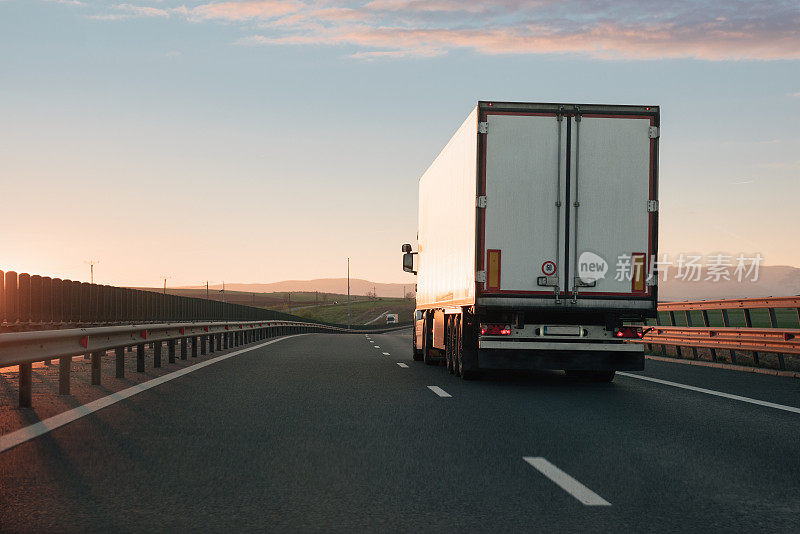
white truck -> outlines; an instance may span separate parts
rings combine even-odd
[[[480,101],[419,181],[418,252],[403,244],[403,269],[418,275],[413,358],[432,364],[444,361],[449,371],[468,379],[485,369],[559,369],[590,380],[611,381],[616,370],[643,370],[643,345],[624,341],[643,337],[643,329],[635,324],[656,315],[657,289],[654,259],[657,252],[659,107],[655,106],[599,105]]]

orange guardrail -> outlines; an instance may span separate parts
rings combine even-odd
[[[667,357],[667,346],[678,346],[678,354],[682,354],[681,347],[692,348],[692,359],[698,359],[698,349],[709,349],[711,361],[727,361],[716,352],[721,349],[729,351],[729,363],[737,364],[736,351],[751,352],[755,366],[763,365],[758,353],[771,353],[776,355],[779,369],[786,370],[786,355],[800,355],[800,296],[753,298],[659,303],[658,311],[668,313],[670,325],[661,324],[660,318],[639,343],[645,343],[652,349],[652,345],[660,345],[662,354]],[[797,328],[779,328],[776,310],[795,309]],[[767,310],[769,327],[754,327],[750,310]],[[742,312],[744,326],[732,326],[728,312]],[[710,325],[709,311],[720,311],[722,326]],[[691,312],[700,311],[701,326],[694,326]],[[682,312],[685,325],[676,325],[676,312]]]

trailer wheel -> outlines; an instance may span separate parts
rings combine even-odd
[[[412,357],[414,361],[421,361],[423,358],[423,354],[422,350],[417,347],[417,343],[416,324],[414,330],[412,334]]]
[[[422,351],[423,353],[422,358],[425,364],[430,365],[436,365],[440,362],[433,356],[431,347],[432,343],[432,312],[428,311],[425,315],[423,326],[423,347]]]
[[[580,380],[594,382],[609,382],[613,381],[615,374],[614,370],[609,371],[607,370],[565,370],[566,374],[568,377]]]
[[[455,374],[457,365],[456,361],[454,347],[455,349],[455,340],[453,324],[453,316],[445,316],[446,342],[446,348],[445,355],[447,371],[451,374]]]
[[[457,372],[463,380],[472,380],[479,377],[479,371],[477,363],[478,341],[476,324],[474,316],[464,312],[461,316],[461,347],[458,355]]]
[[[453,343],[454,341],[453,366],[453,373],[457,376],[461,376],[461,366],[463,347],[462,328],[461,324],[463,320],[459,314],[454,320]]]

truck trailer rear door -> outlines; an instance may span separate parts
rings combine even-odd
[[[564,274],[561,268],[564,258],[564,207],[561,202],[566,181],[565,151],[566,147],[566,119],[554,113],[510,113],[488,111],[482,128],[484,147],[483,167],[480,178],[485,194],[485,205],[479,200],[479,226],[482,230],[483,263],[486,276],[483,293],[500,296],[540,296],[552,299],[555,292],[564,287]],[[552,284],[549,288],[536,283],[541,276],[548,276]]]
[[[608,297],[649,297],[652,289],[647,283],[648,270],[654,245],[655,194],[653,173],[654,143],[658,133],[650,116],[585,114],[576,114],[571,119],[570,162],[569,210],[568,231],[570,240],[567,283],[572,299]]]

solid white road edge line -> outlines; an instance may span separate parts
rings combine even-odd
[[[742,396],[707,389],[683,384],[659,379],[641,375],[632,374],[625,372],[617,372],[617,374],[622,376],[661,384],[684,389],[739,401],[758,405],[794,413],[800,413],[800,408],[778,404]]]
[[[611,506],[611,504],[575,479],[542,457],[523,457],[523,460],[532,466],[583,504],[589,506]]]
[[[297,334],[276,339],[207,360],[130,387],[53,416],[39,422],[1,436],[0,437],[0,454],[12,448],[106,407],[154,387],[200,369],[246,352],[252,351],[277,342],[307,334]]]
[[[397,365],[402,368],[408,368],[408,365],[404,363],[400,362],[397,362]]]
[[[429,389],[435,393],[440,397],[450,397],[452,396],[438,386],[427,386],[428,388]]]

